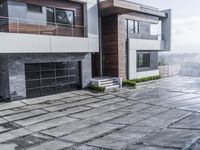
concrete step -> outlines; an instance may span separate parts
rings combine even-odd
[[[119,84],[119,82],[117,81],[108,81],[106,82],[100,82],[100,85],[113,84]]]
[[[118,86],[120,85],[117,83],[113,84],[112,82],[111,84],[107,84],[101,85],[99,86],[106,87],[119,85]]]
[[[112,86],[108,86],[104,88],[107,90],[109,89],[120,88],[120,85],[114,85]]]

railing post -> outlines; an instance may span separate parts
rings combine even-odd
[[[73,26],[75,25],[70,26],[72,27],[72,36],[74,36],[74,27]]]
[[[19,19],[17,17],[17,33],[19,33]]]
[[[56,29],[56,34],[58,37],[58,28],[57,23],[55,23]]]

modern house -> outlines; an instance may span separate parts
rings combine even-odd
[[[0,0],[0,96],[4,99],[14,100],[41,96],[63,92],[75,89],[83,88],[89,84],[92,78],[91,67],[91,53],[99,52],[98,19],[98,6],[96,0]]]
[[[94,76],[100,76],[98,75],[120,77],[124,79],[132,79],[145,77],[159,75],[158,66],[158,52],[166,51],[170,51],[171,41],[171,10],[167,10],[161,11],[156,8],[139,4],[126,0],[100,0],[99,4],[100,20],[100,40],[101,38],[100,53],[93,54],[93,66]],[[100,62],[96,62],[97,59]],[[102,70],[99,73],[98,70]]]
[[[127,0],[0,0],[0,98],[14,100],[43,96],[64,92],[86,87],[92,82],[96,80],[98,84],[102,78],[102,83],[106,86],[118,85],[122,79],[131,79],[149,76],[159,75],[157,60],[158,60],[158,52],[169,51],[171,44],[171,10],[160,11],[156,8],[134,3]],[[107,76],[114,77],[107,80]],[[93,77],[102,77],[97,80]]]

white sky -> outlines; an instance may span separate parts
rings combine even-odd
[[[156,7],[162,10],[163,9],[167,9],[171,8],[172,10],[173,18],[172,27],[173,31],[172,40],[172,52],[199,52],[200,54],[200,0],[129,0],[138,3],[144,4]]]

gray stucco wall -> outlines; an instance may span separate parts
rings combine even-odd
[[[82,67],[81,77],[82,81],[82,86],[83,88],[87,86],[90,83],[91,79],[91,54],[89,53],[77,53],[71,54],[58,53],[54,54],[6,54],[2,56],[3,60],[1,64],[2,64],[2,70],[3,76],[1,80],[2,86],[1,86],[3,90],[2,92],[7,94],[3,94],[8,98],[10,97],[11,100],[14,100],[26,98],[26,94],[25,75],[24,64],[27,63],[34,63],[53,62],[74,61],[81,61]],[[9,79],[5,80],[4,79],[8,78],[9,76]]]
[[[0,55],[0,96],[4,98],[5,99],[9,99],[10,96],[9,91],[9,78],[8,63],[8,59],[7,55]]]
[[[158,52],[154,51],[153,52],[151,51],[137,51],[137,54],[142,53],[150,53],[150,67],[148,68],[137,68],[137,72],[148,71],[153,70],[157,70],[158,68]]]

